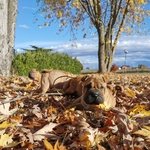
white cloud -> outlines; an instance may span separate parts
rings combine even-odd
[[[27,7],[26,6],[22,7],[22,9],[35,10],[37,9],[32,7]]]
[[[30,27],[24,24],[19,25],[20,28],[29,29]]]
[[[80,40],[73,43],[69,41],[67,42],[60,41],[52,42],[42,42],[34,41],[26,43],[18,44],[17,43],[16,47],[29,48],[29,45],[34,45],[45,48],[51,48],[55,51],[57,51],[61,53],[67,53],[72,56],[78,58],[84,66],[84,68],[90,67],[88,68],[93,69],[97,69],[98,65],[98,58],[97,56],[98,46],[97,42],[98,43],[96,38],[92,38],[90,39]],[[131,66],[137,66],[140,64],[144,64],[150,67],[150,36],[125,36],[121,38],[120,39],[118,43],[116,52],[113,63],[115,63],[120,66],[125,64],[125,55],[124,50],[126,49],[128,52],[128,54],[126,54],[126,64],[130,65]]]

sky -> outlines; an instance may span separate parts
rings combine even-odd
[[[58,34],[59,24],[52,24],[51,26],[47,27],[43,27],[41,28],[40,24],[44,24],[44,19],[42,16],[38,16],[38,21],[36,21],[36,19],[35,15],[37,11],[37,7],[36,0],[18,0],[18,11],[16,28],[15,41],[15,50],[18,52],[22,52],[22,48],[31,48],[30,44],[31,45],[32,45],[44,48],[50,48],[54,50],[54,52],[56,51],[62,53],[66,53],[72,56],[72,57],[76,57],[83,65],[84,69],[88,68],[91,69],[98,69],[98,58],[97,54],[98,48],[98,42],[97,37],[88,36],[87,38],[82,38],[82,33],[81,35],[80,30],[77,35],[77,40],[75,41],[70,41],[70,35],[67,31],[61,32],[63,33]],[[136,67],[140,64],[144,64],[148,66],[150,69],[150,34],[141,36],[138,35],[122,36],[121,37],[118,42],[117,47],[116,53],[114,57],[113,64],[117,64],[119,66],[125,65],[126,64],[131,66],[132,67]],[[126,55],[124,52],[126,49],[128,52]]]

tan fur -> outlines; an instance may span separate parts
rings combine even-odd
[[[42,71],[41,84],[41,91],[43,94],[47,92],[49,88],[50,88],[50,89],[54,87],[54,88],[59,89],[63,89],[63,87],[64,83],[68,81],[68,79],[69,81],[71,77],[75,77],[75,75],[71,74],[71,73],[60,70],[46,70],[46,69]]]
[[[75,94],[79,97],[69,106],[69,108],[77,106],[82,107],[88,110],[93,110],[99,107],[97,106],[99,105],[85,103],[88,98],[88,92],[91,91],[97,92],[100,96],[103,101],[104,105],[108,108],[110,108],[115,107],[116,103],[116,101],[113,95],[114,91],[115,91],[114,87],[111,86],[106,83],[108,82],[104,76],[105,75],[98,74],[78,75],[78,76],[71,74],[71,73],[60,70],[48,70],[44,69],[40,75],[40,72],[38,70],[34,69],[32,69],[29,73],[29,77],[35,81],[37,81],[41,83],[41,93],[45,94],[48,90],[53,88],[60,89],[62,90],[64,94]],[[89,87],[90,84],[90,89]],[[103,87],[102,89],[100,88]]]
[[[88,75],[79,75],[75,77],[70,79],[70,80],[67,81],[69,82],[64,83],[63,90],[64,94],[74,94],[75,93],[79,96],[83,95],[82,94],[82,89],[83,83],[86,79],[87,77],[88,79]]]
[[[106,80],[103,75],[97,74],[91,74],[93,75],[79,76],[73,79],[70,79],[70,86],[67,90],[67,93],[69,88],[69,93],[71,93],[71,88],[74,93],[74,91],[78,92],[79,97],[69,106],[70,108],[73,107],[77,106],[82,107],[88,110],[93,110],[99,107],[98,106],[98,105],[87,104],[86,102],[87,98],[86,96],[88,92],[89,91],[93,91],[99,94],[102,100],[103,98],[104,102],[103,102],[106,107],[109,108],[115,107],[116,103],[116,101],[113,95],[113,90],[108,86],[107,85]],[[90,88],[87,87],[90,85]],[[73,87],[75,88],[77,89],[73,89]]]
[[[38,85],[41,81],[41,74],[37,69],[33,69],[29,72],[28,76],[29,78],[33,80],[33,81],[38,83]]]

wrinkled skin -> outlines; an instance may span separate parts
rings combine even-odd
[[[72,84],[74,87],[78,89],[72,89],[73,93],[75,91],[77,92],[79,96],[72,104],[73,105],[68,107],[73,107],[77,106],[81,107],[81,106],[86,109],[90,110],[94,110],[99,104],[103,104],[108,108],[110,108],[115,107],[116,103],[116,101],[113,95],[114,91],[114,88],[110,88],[109,84],[108,86],[105,79],[103,75],[97,74],[93,74],[91,75],[79,76],[74,79],[69,79],[73,81],[70,82],[70,94],[71,92],[71,87],[73,88]],[[76,81],[76,86],[75,84]]]
[[[69,79],[73,77],[76,75],[71,74],[71,73],[60,70],[44,70],[42,71],[41,82],[41,93],[44,94],[50,89],[53,88],[59,89],[63,89],[64,83],[68,81],[69,80],[71,80]]]

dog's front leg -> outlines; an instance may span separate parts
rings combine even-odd
[[[81,103],[81,97],[80,97],[76,99],[68,106],[67,105],[67,109],[70,109],[74,107],[81,107],[82,106]]]

